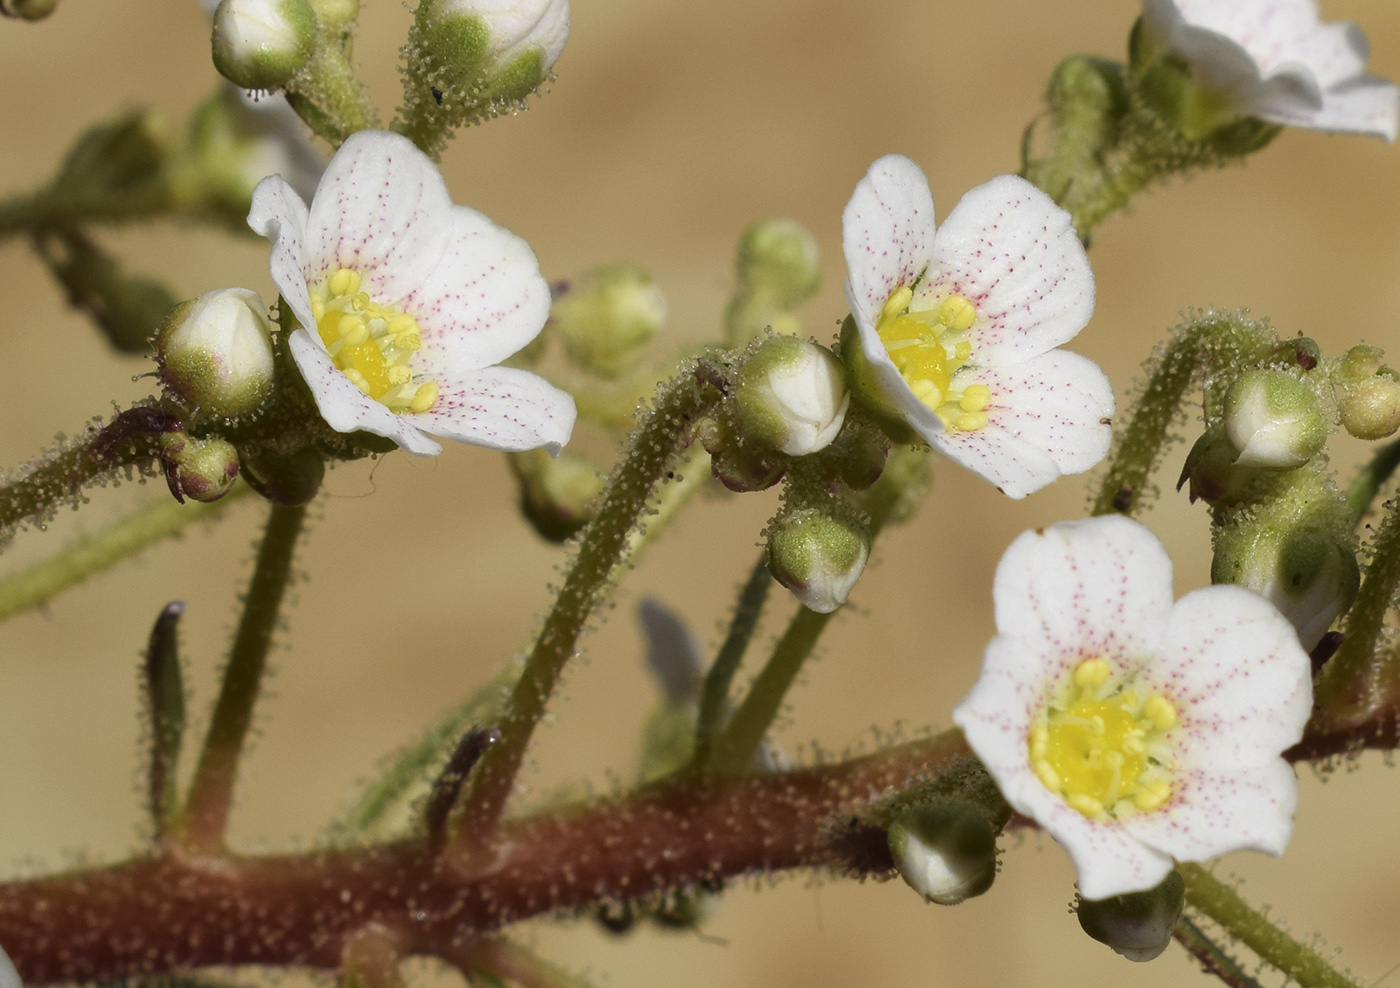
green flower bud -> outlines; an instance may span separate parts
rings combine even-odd
[[[772,527],[765,550],[769,572],[806,607],[819,613],[830,613],[842,605],[861,574],[868,559],[870,542],[865,526],[846,516],[834,504],[827,508],[800,508],[779,517]]]
[[[1236,380],[1225,396],[1224,432],[1239,455],[1235,462],[1237,466],[1284,470],[1300,467],[1320,452],[1327,439],[1327,424],[1318,400],[1311,390],[1288,374],[1271,370],[1252,370]]]
[[[1351,435],[1361,439],[1372,440],[1386,438],[1400,429],[1400,382],[1378,375],[1346,387],[1339,397],[1339,411],[1342,424]]]
[[[1080,925],[1089,936],[1111,947],[1122,956],[1136,962],[1146,962],[1160,955],[1170,943],[1172,930],[1183,911],[1185,884],[1179,873],[1173,870],[1161,884],[1150,890],[1098,900],[1080,899],[1077,912]]]
[[[1225,435],[1222,428],[1216,427],[1205,432],[1197,441],[1189,452],[1177,484],[1177,491],[1189,483],[1188,492],[1191,503],[1201,500],[1213,505],[1225,500],[1234,500],[1258,477],[1253,471],[1236,465],[1238,452]]]
[[[1367,345],[1357,345],[1348,350],[1339,366],[1339,372],[1344,379],[1350,381],[1360,381],[1374,376],[1382,367],[1384,352],[1381,348]]]
[[[423,0],[415,14],[416,61],[426,68],[440,101],[459,103],[515,102],[523,99],[540,87],[562,52],[571,26],[568,0]]]
[[[565,452],[555,459],[544,448],[509,454],[508,460],[520,486],[521,511],[540,536],[552,542],[563,542],[579,531],[593,516],[605,478],[593,463],[581,456]]]
[[[944,905],[953,905],[987,892],[996,876],[996,854],[995,833],[985,811],[960,799],[912,806],[900,814],[888,828],[889,848],[901,877],[928,902]]]
[[[664,324],[666,317],[666,298],[647,272],[633,264],[621,262],[591,269],[565,289],[553,303],[550,326],[562,340],[571,358],[593,373],[610,378],[619,376],[636,365],[642,350]]]
[[[817,241],[803,226],[793,219],[765,219],[752,225],[742,235],[736,262],[739,283],[747,290],[765,295],[780,309],[793,309],[813,296],[820,286],[822,274]]]
[[[214,14],[212,37],[213,61],[219,72],[235,84],[246,89],[276,89],[282,87],[307,63],[313,52],[316,39],[316,15],[307,0],[221,0]]]
[[[0,13],[29,21],[35,21],[47,18],[56,8],[58,0],[4,0],[0,5]]]
[[[186,498],[202,502],[212,502],[221,498],[231,490],[239,473],[239,454],[229,442],[216,438],[196,439],[183,432],[168,432],[161,435],[160,446],[172,494],[182,503]]]
[[[740,372],[731,398],[736,431],[766,448],[792,456],[803,456],[823,449],[839,434],[850,400],[844,381],[844,367],[827,348],[790,336],[770,336],[747,358]]]
[[[1270,600],[1294,627],[1303,649],[1311,651],[1339,615],[1347,611],[1355,600],[1360,578],[1355,552],[1347,535],[1314,528],[1289,531],[1264,523],[1224,527],[1216,539],[1212,568],[1212,582],[1245,586]]]
[[[156,336],[156,357],[167,396],[189,412],[216,418],[231,418],[252,412],[260,406],[270,390],[274,369],[270,324],[262,301],[255,291],[239,288],[217,289],[174,308]]]

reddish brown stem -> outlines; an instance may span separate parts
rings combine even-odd
[[[473,937],[535,915],[651,894],[697,882],[829,863],[858,873],[887,872],[891,866],[880,830],[857,825],[847,816],[897,788],[928,778],[968,752],[958,731],[841,764],[737,780],[661,783],[621,800],[523,821],[507,829],[501,850],[489,870],[468,875],[430,852],[422,840],[367,849],[251,858],[195,858],[179,853],[0,887],[0,937],[28,986],[65,981],[98,981],[217,964],[304,965],[332,970],[339,964],[347,938],[375,922],[396,939],[405,954],[453,956]]]

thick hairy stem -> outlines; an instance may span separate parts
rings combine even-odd
[[[176,425],[165,413],[150,407],[137,407],[118,413],[108,425],[90,428],[82,438],[29,468],[23,477],[0,487],[0,532],[23,522],[41,522],[48,519],[61,503],[78,495],[81,490],[114,471],[150,462],[158,455],[157,441],[160,433]]]
[[[59,982],[99,981],[223,964],[303,965],[333,970],[340,964],[347,939],[373,922],[393,934],[405,955],[435,955],[451,960],[479,936],[525,918],[750,874],[829,864],[853,873],[887,875],[892,869],[882,829],[849,827],[852,815],[895,790],[926,781],[968,753],[960,733],[952,732],[840,764],[744,779],[706,781],[690,779],[659,783],[622,800],[524,820],[505,830],[494,868],[471,874],[430,853],[422,840],[336,852],[210,860],[179,853],[0,887],[0,937],[28,986]]]
[[[0,580],[0,621],[43,605],[62,592],[81,583],[125,558],[178,533],[194,522],[219,518],[225,509],[252,491],[246,485],[240,484],[221,500],[207,504],[189,501],[182,505],[165,498],[80,539],[46,559]]]
[[[180,842],[197,853],[211,854],[221,851],[241,756],[260,689],[267,655],[291,571],[292,558],[306,511],[305,505],[289,507],[273,504],[218,699],[179,825]]]
[[[1217,879],[1203,866],[1188,863],[1177,866],[1186,882],[1186,898],[1191,907],[1214,921],[1232,937],[1248,947],[1267,963],[1304,988],[1360,988],[1359,983],[1337,971],[1312,948],[1291,938],[1261,914],[1254,910],[1231,888]]]
[[[583,531],[582,540],[564,584],[528,658],[499,726],[502,739],[487,752],[476,769],[469,797],[457,823],[455,846],[459,853],[472,857],[489,851],[531,737],[566,663],[575,655],[580,635],[626,556],[631,534],[644,517],[658,487],[664,482],[675,457],[689,445],[697,420],[719,394],[700,383],[696,373],[683,373],[660,392],[655,405],[612,474],[597,515]]]
[[[1149,377],[1135,408],[1120,420],[1107,472],[1092,507],[1092,515],[1117,513],[1132,517],[1145,509],[1148,479],[1171,443],[1170,429],[1180,416],[1187,393],[1211,367],[1226,360],[1235,368],[1261,359],[1273,341],[1272,332],[1235,314],[1213,312],[1185,322],[1149,366]]]

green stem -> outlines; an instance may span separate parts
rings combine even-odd
[[[338,148],[351,134],[376,126],[376,114],[355,74],[350,58],[350,45],[348,40],[343,44],[330,43],[324,46],[308,69],[287,92],[288,101],[307,125],[334,148]]]
[[[724,731],[714,742],[708,768],[716,774],[741,774],[750,766],[766,733],[780,709],[790,688],[827,624],[836,612],[820,613],[801,607]]]
[[[1262,325],[1249,322],[1236,313],[1211,313],[1185,322],[1149,366],[1148,380],[1135,408],[1127,415],[1126,424],[1117,430],[1110,464],[1092,508],[1093,516],[1117,513],[1132,517],[1145,509],[1148,479],[1172,442],[1169,432],[1182,413],[1183,400],[1201,374],[1218,365],[1239,372],[1265,357],[1273,337]],[[1207,403],[1212,405],[1216,388],[1207,377]]]
[[[1240,964],[1215,942],[1190,919],[1184,916],[1177,921],[1172,934],[1194,958],[1203,965],[1206,971],[1214,975],[1231,988],[1263,988]]]
[[[240,484],[221,500],[207,504],[190,501],[182,505],[166,498],[81,539],[52,556],[21,571],[0,579],[0,621],[45,604],[62,592],[81,583],[125,558],[161,540],[175,535],[195,521],[217,519],[232,504],[251,491],[246,485]]]
[[[104,427],[90,429],[82,438],[32,467],[22,478],[0,487],[0,532],[27,521],[42,523],[52,516],[61,503],[75,498],[81,490],[103,476],[121,469],[150,462],[157,457],[157,437],[170,423],[168,417],[154,408],[136,407],[120,413]]]
[[[716,737],[720,730],[728,702],[731,685],[757,625],[773,581],[768,571],[765,555],[760,554],[742,591],[728,633],[705,679],[699,707],[692,764],[700,768],[707,764]]]
[[[1368,548],[1370,560],[1355,601],[1345,620],[1345,640],[1340,649],[1325,665],[1315,684],[1314,697],[1323,719],[1340,724],[1357,724],[1374,720],[1379,712],[1394,709],[1400,699],[1400,666],[1395,649],[1386,647],[1383,638],[1387,615],[1400,587],[1400,504],[1392,504]]]
[[[282,599],[290,577],[294,550],[306,513],[305,505],[290,507],[273,504],[218,698],[181,820],[181,843],[199,853],[219,853],[223,844],[239,762],[248,733]]]
[[[1261,914],[1253,909],[1231,888],[1218,880],[1208,870],[1197,864],[1183,863],[1178,868],[1186,883],[1186,899],[1191,906],[1218,924],[1228,934],[1251,949],[1262,959],[1304,988],[1360,988],[1359,983],[1337,971],[1313,949],[1291,938]]]
[[[526,662],[499,726],[502,736],[478,764],[469,796],[457,825],[453,846],[470,860],[494,846],[499,823],[531,737],[566,663],[576,654],[578,639],[626,556],[633,531],[638,527],[675,457],[689,445],[699,416],[719,398],[716,392],[699,384],[695,369],[685,369],[659,392],[655,405],[612,474],[597,515],[583,531],[581,544],[562,588]]]
[[[1400,464],[1400,438],[1379,448],[1370,462],[1362,469],[1349,488],[1346,497],[1348,511],[1354,527],[1359,526],[1369,508],[1380,491]]]

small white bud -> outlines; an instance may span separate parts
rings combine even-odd
[[[186,409],[206,416],[228,418],[250,413],[259,407],[270,390],[274,369],[270,324],[262,301],[256,292],[241,287],[213,290],[190,302],[183,303],[172,311],[156,336],[156,358],[167,394]]]
[[[952,801],[916,806],[904,811],[890,826],[887,833],[890,850],[901,877],[928,902],[944,905],[953,905],[986,892],[992,886],[996,872],[995,833],[985,813],[965,802]]]
[[[1311,390],[1287,374],[1270,370],[1255,370],[1244,374],[1230,387],[1225,400],[1225,429],[1227,437],[1239,454],[1235,465],[1272,469],[1293,469],[1304,465],[1321,450],[1327,439],[1327,424],[1317,399]]]
[[[212,39],[213,60],[218,71],[235,84],[246,89],[276,89],[287,83],[306,63],[314,49],[316,34],[315,13],[307,0],[222,0],[214,12]]]
[[[828,349],[795,337],[775,336],[765,340],[743,365],[735,392],[734,402],[736,430],[745,438],[790,456],[803,456],[823,449],[839,434],[850,401],[842,364]]]
[[[1081,899],[1076,910],[1081,927],[1091,937],[1109,946],[1126,959],[1137,962],[1150,961],[1164,952],[1171,940],[1172,931],[1184,908],[1184,881],[1178,872],[1172,871],[1161,884],[1143,892],[1122,895],[1100,900]]]
[[[830,613],[843,604],[863,571],[869,555],[869,536],[857,522],[814,508],[803,508],[781,517],[775,524],[766,546],[766,557],[770,573],[806,607],[819,613]]]
[[[524,99],[542,83],[563,51],[570,30],[570,11],[568,0],[424,0],[416,14],[420,37],[432,55],[451,69],[451,80],[464,87],[481,84],[492,97],[505,100]]]

